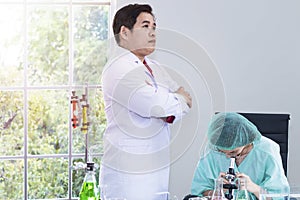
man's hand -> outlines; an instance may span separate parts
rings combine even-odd
[[[183,89],[185,88],[181,87],[174,93],[176,93],[182,95],[185,99],[187,103],[187,104],[189,107],[190,109],[192,106],[192,98],[188,92]]]

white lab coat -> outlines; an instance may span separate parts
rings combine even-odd
[[[106,116],[107,120],[107,125],[103,140],[104,142],[104,154],[101,165],[100,174],[100,185],[102,188],[102,199],[104,194],[107,198],[118,197],[122,197],[128,200],[158,200],[167,199],[169,175],[169,145],[170,135],[169,124],[163,121],[160,117],[165,117],[170,115],[174,115],[178,121],[189,109],[183,97],[174,93],[179,87],[161,67],[155,62],[147,58],[144,58],[153,71],[154,79],[150,74],[148,70],[136,56],[128,51],[127,51],[111,61],[105,66],[102,76],[102,82]]]

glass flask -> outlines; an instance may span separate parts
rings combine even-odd
[[[219,178],[215,180],[215,186],[211,200],[224,200],[225,198],[223,190],[223,179],[221,178]]]
[[[238,188],[237,192],[235,196],[235,200],[249,200],[249,195],[247,189],[247,180],[244,178],[238,178]]]
[[[94,163],[90,162],[87,163],[86,173],[79,196],[80,198],[80,200],[100,200],[100,196],[98,190],[94,169]]]

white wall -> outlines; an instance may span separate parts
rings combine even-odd
[[[164,37],[159,40],[158,45],[170,51],[158,50],[153,56],[166,65],[174,67],[175,71],[186,78],[187,82],[181,82],[193,92],[194,102],[194,109],[180,125],[187,137],[180,134],[173,136],[180,139],[173,143],[172,149],[175,153],[178,146],[181,152],[174,157],[171,170],[170,187],[171,193],[181,197],[188,193],[193,173],[205,135],[207,124],[212,113],[224,109],[228,111],[247,112],[285,113],[291,113],[289,144],[288,178],[291,184],[300,184],[300,175],[296,169],[300,169],[300,156],[296,154],[299,150],[298,143],[300,139],[300,86],[298,82],[300,78],[300,0],[249,0],[245,1],[235,0],[226,1],[208,0],[193,0],[185,1],[163,0],[135,1],[123,0],[117,2],[117,8],[129,3],[149,3],[153,7],[157,20],[158,28],[170,30],[170,37]],[[206,73],[204,65],[213,67],[200,49],[204,47],[215,64],[216,71]],[[193,64],[197,65],[199,72],[195,69]],[[196,60],[198,53],[200,61]],[[191,118],[197,116],[197,121]],[[216,83],[211,81],[215,77]],[[190,53],[191,57],[184,53]],[[220,91],[224,86],[224,92]]]

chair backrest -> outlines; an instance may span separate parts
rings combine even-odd
[[[287,175],[287,171],[288,151],[288,134],[289,126],[290,114],[280,114],[258,113],[238,113],[245,117],[254,124],[255,124],[262,135],[271,139],[275,142],[279,144],[280,148],[280,152],[282,159],[283,166],[285,173],[285,175]]]

